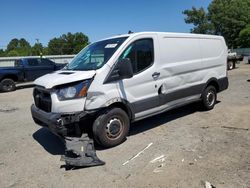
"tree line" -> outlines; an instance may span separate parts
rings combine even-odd
[[[192,7],[192,9],[183,11],[183,14],[186,16],[184,21],[188,24],[193,24],[194,27],[191,30],[192,33],[211,34],[219,35],[224,36],[227,43],[228,47],[233,48],[245,48],[250,47],[250,0],[213,0],[209,5],[207,10],[202,7],[200,8]]]
[[[193,24],[193,28],[191,30],[192,33],[209,34],[220,35],[224,37],[226,41],[229,48],[250,48],[250,0],[212,0],[207,9],[201,7],[199,8],[193,7],[189,10],[184,10],[183,13],[185,16],[185,23],[189,24]],[[23,38],[19,39],[12,39],[7,46],[6,50],[0,49],[0,56],[18,56],[41,55],[55,55],[76,54],[84,47],[89,44],[89,40],[87,36],[80,32],[78,32],[73,34],[69,32],[66,34],[64,34],[57,38],[51,39],[46,47],[38,42],[31,46],[29,42]]]
[[[9,56],[32,56],[53,55],[65,55],[76,54],[83,48],[87,45],[89,44],[89,39],[86,35],[81,32],[73,33],[73,34],[69,32],[66,34],[64,34],[59,37],[56,37],[50,40],[47,47],[38,42],[31,46],[29,42],[25,39],[24,38],[18,39],[15,38],[11,40],[8,44],[6,50],[0,49],[0,57]]]

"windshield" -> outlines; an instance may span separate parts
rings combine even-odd
[[[95,70],[101,68],[111,57],[119,47],[127,38],[128,37],[120,37],[122,38],[117,38],[105,40],[91,44],[82,50],[65,68],[67,70],[82,70],[80,71]]]

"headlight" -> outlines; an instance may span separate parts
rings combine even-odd
[[[81,98],[85,97],[91,81],[89,80],[85,80],[80,82],[69,84],[63,86],[59,86],[56,88],[56,92],[57,96],[60,101],[65,100]]]

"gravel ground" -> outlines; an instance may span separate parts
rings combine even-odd
[[[32,102],[32,88],[20,89],[14,92],[0,94],[0,187],[119,187],[203,187],[206,180],[216,187],[235,188],[250,187],[250,65],[242,64],[236,69],[229,72],[230,88],[218,95],[218,103],[212,111],[207,112],[201,111],[197,103],[149,118],[133,124],[127,141],[115,148],[103,150],[98,148],[97,155],[107,163],[103,166],[66,171],[62,166],[64,163],[60,161],[60,156],[63,152],[63,145],[58,138],[45,129],[37,126],[32,120],[30,113],[30,106]],[[123,164],[145,148],[147,149],[140,155],[123,166]],[[157,156],[162,158],[152,162]]]

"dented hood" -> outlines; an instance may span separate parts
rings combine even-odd
[[[91,79],[95,74],[95,72],[94,70],[88,71],[73,71],[61,70],[48,74],[47,74],[35,80],[35,85],[43,86],[44,87],[48,89],[52,88],[59,85],[70,83],[87,79]]]

